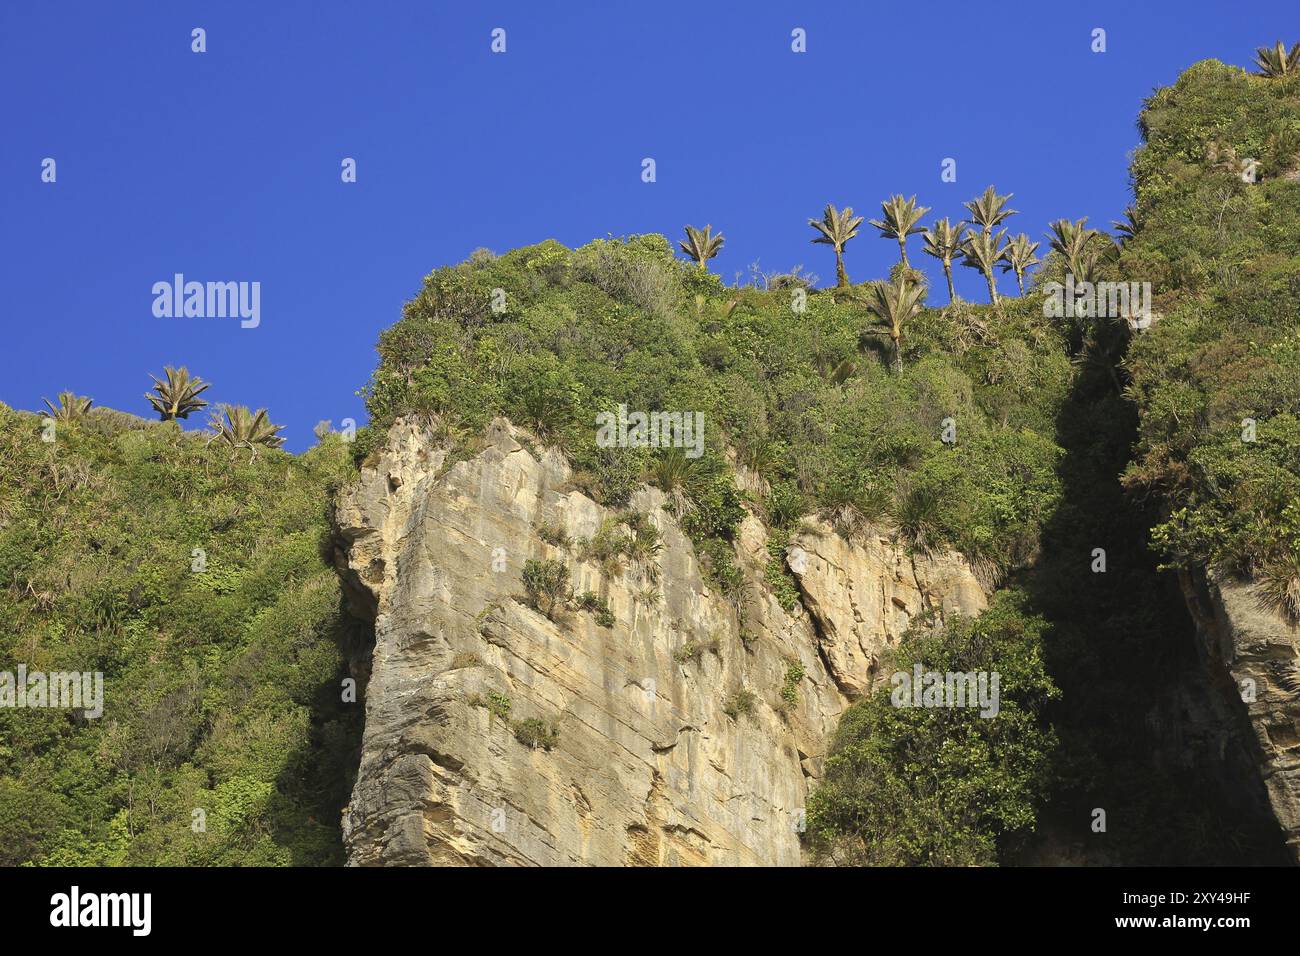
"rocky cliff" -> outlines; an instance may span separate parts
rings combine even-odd
[[[366,720],[359,774],[343,822],[351,865],[798,865],[804,801],[819,775],[824,749],[849,698],[872,685],[883,649],[894,643],[918,613],[977,613],[986,596],[965,561],[955,554],[913,557],[880,534],[852,544],[815,522],[806,523],[786,556],[803,598],[788,614],[762,581],[768,545],[762,524],[751,516],[741,525],[736,551],[748,585],[732,600],[707,585],[691,545],[664,508],[662,492],[642,486],[631,503],[659,528],[663,549],[646,565],[600,563],[576,544],[623,517],[574,489],[563,457],[540,448],[504,420],[495,421],[475,454],[454,458],[428,431],[400,419],[337,505],[338,562],[357,612],[373,620],[375,640],[365,698]],[[529,558],[564,561],[576,593],[593,592],[607,603],[613,623],[574,607],[546,617],[526,602],[520,575]]]
[[[1262,605],[1250,583],[1209,573],[1181,575],[1184,595],[1196,624],[1201,651],[1209,674],[1218,676],[1226,699],[1231,702],[1239,720],[1243,707],[1249,732],[1240,756],[1249,761],[1248,773],[1261,775],[1267,800],[1283,833],[1292,858],[1300,863],[1300,629]]]

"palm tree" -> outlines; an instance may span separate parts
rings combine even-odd
[[[932,227],[923,233],[925,253],[941,260],[948,287],[950,303],[956,298],[952,278],[952,260],[961,253],[966,227],[963,223],[954,224],[946,217],[936,221]]]
[[[1068,269],[1078,281],[1092,281],[1100,262],[1101,255],[1093,242],[1094,237],[1100,235],[1097,230],[1086,228],[1087,216],[1073,222],[1066,219],[1060,219],[1049,224],[1051,232],[1048,236],[1051,248],[1065,259]]]
[[[688,224],[685,228],[687,240],[679,243],[680,248],[697,263],[699,269],[704,271],[708,260],[715,257],[726,240],[721,233],[713,235],[709,224],[701,231]]]
[[[1004,220],[1018,211],[1005,208],[1007,202],[1012,198],[1013,194],[999,196],[991,184],[980,197],[963,204],[971,212],[971,221],[980,226],[984,234],[988,234]]]
[[[906,236],[925,231],[918,224],[922,217],[929,211],[929,207],[917,207],[915,195],[908,199],[899,194],[891,197],[882,204],[883,220],[870,220],[870,224],[880,230],[881,238],[895,238],[899,244],[901,264],[910,269],[906,252]]]
[[[80,419],[88,413],[93,404],[92,399],[85,397],[81,397],[70,391],[62,391],[57,395],[58,402],[57,406],[46,399],[42,400],[49,409],[52,417],[56,420],[62,422],[72,422]]]
[[[695,510],[688,489],[699,468],[699,459],[687,458],[684,449],[675,446],[666,449],[650,464],[649,475],[651,482],[665,492],[672,506],[672,512],[679,522]]]
[[[923,308],[924,284],[910,282],[904,275],[893,281],[873,283],[865,306],[882,324],[893,345],[893,366],[896,371],[902,368],[901,342],[904,326]]]
[[[1041,244],[1037,242],[1031,242],[1029,237],[1022,233],[1012,238],[1009,242],[1003,255],[1004,261],[1001,268],[1004,273],[1014,270],[1020,295],[1024,296],[1024,274],[1032,266],[1041,262],[1034,254]]]
[[[1284,77],[1300,71],[1300,43],[1297,43],[1288,51],[1280,39],[1273,48],[1261,47],[1257,49],[1255,60],[1256,65],[1260,67],[1261,75],[1268,77]]]
[[[1135,207],[1130,205],[1124,211],[1125,220],[1112,220],[1112,224],[1120,238],[1120,243],[1122,244],[1132,239],[1136,234],[1141,225],[1140,217]]]
[[[165,369],[166,381],[151,375],[155,382],[154,389],[158,395],[144,393],[146,397],[158,412],[162,421],[173,421],[186,418],[209,403],[196,397],[210,387],[210,383],[206,383],[196,376],[191,378],[184,365],[178,370],[168,365]]]
[[[1005,244],[1006,229],[995,234],[988,231],[977,231],[968,236],[963,247],[964,256],[962,264],[979,270],[987,280],[991,302],[996,305],[999,301],[996,285],[995,269],[998,263],[1006,258],[1009,249]]]
[[[857,231],[865,217],[860,216],[854,217],[852,207],[846,207],[841,211],[837,211],[833,205],[828,203],[825,209],[821,220],[808,219],[809,225],[820,232],[820,236],[811,241],[815,243],[832,245],[836,255],[837,269],[837,287],[845,287],[849,285],[843,262],[843,250],[846,243],[857,235]]]
[[[284,427],[270,423],[265,408],[252,413],[247,407],[225,404],[220,407],[224,415],[213,412],[209,424],[217,431],[209,440],[208,445],[220,439],[233,448],[249,448],[256,456],[257,446],[277,448],[284,444],[284,438],[277,434]]]

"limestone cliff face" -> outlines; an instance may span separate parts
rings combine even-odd
[[[1300,629],[1261,605],[1249,583],[1210,574],[1185,574],[1182,579],[1184,594],[1197,625],[1202,652],[1211,672],[1221,674],[1227,699],[1239,710],[1244,707],[1251,739],[1247,748],[1252,770],[1261,776],[1269,805],[1282,830],[1293,859],[1300,863]]]
[[[661,531],[662,549],[653,564],[603,568],[577,547],[544,542],[539,526],[562,527],[570,540],[591,539],[614,513],[571,487],[568,467],[558,455],[539,451],[508,423],[498,419],[477,454],[454,462],[432,437],[407,421],[394,424],[385,447],[337,502],[338,561],[358,612],[374,619],[375,641],[366,694],[366,723],[358,778],[343,823],[351,865],[799,865],[803,808],[820,772],[823,752],[849,697],[870,687],[881,653],[923,611],[976,613],[986,596],[959,555],[912,557],[883,537],[851,545],[825,527],[811,525],[795,539],[787,560],[799,580],[804,605],[787,614],[761,580],[767,556],[764,526],[751,516],[741,526],[736,551],[749,585],[734,602],[707,586],[692,547],[651,487],[640,488],[632,501]],[[602,628],[592,613],[572,608],[550,619],[528,605],[520,578],[527,559],[555,559],[568,565],[576,593],[594,592],[607,601],[615,623]],[[550,749],[522,743],[516,729],[533,719],[559,731]],[[781,688],[801,668],[793,705],[782,700]],[[733,705],[744,690],[754,695],[749,714]]]

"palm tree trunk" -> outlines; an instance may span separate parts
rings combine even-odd
[[[897,373],[901,373],[902,369],[901,344],[901,330],[890,329],[890,335],[893,346],[893,370]]]
[[[955,298],[955,294],[952,277],[950,260],[943,260],[943,266],[945,275],[951,304]]]
[[[845,269],[843,259],[843,254],[841,248],[836,248],[837,287],[847,287],[849,283]]]
[[[989,290],[991,303],[998,304],[999,299],[996,287],[995,277],[991,270],[986,274]]]
[[[1025,293],[1023,281],[1023,274],[1021,270],[1017,269],[1015,272],[1020,296],[1023,297]]]
[[[900,236],[898,239],[900,250],[900,260],[905,268],[910,268],[906,252],[906,236]]]

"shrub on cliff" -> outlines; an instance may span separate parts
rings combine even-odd
[[[522,575],[522,580],[530,605],[552,620],[558,612],[571,597],[570,575],[566,566],[561,561],[528,559],[525,563]]]
[[[1042,720],[1041,709],[1057,693],[1045,669],[1041,650],[1045,622],[1025,611],[1023,595],[1005,591],[978,619],[955,618],[934,633],[914,628],[904,636],[886,673],[914,674],[914,664],[926,672],[997,673],[995,717],[975,706],[898,706],[893,698],[901,681],[887,683],[853,705],[843,717],[829,751],[823,782],[809,798],[807,821],[809,842],[822,861],[854,865],[983,865],[997,863],[1000,840],[1033,830],[1037,807],[1046,794],[1054,736]]]

